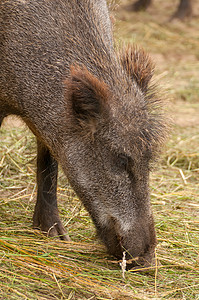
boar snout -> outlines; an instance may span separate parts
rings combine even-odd
[[[144,223],[139,224],[132,229],[132,232],[127,233],[124,237],[122,244],[121,242],[122,247],[126,253],[126,258],[130,268],[138,266],[142,266],[146,267],[151,265],[154,261],[154,257],[155,249],[157,242],[155,231],[154,224],[147,224],[147,221],[145,225]]]
[[[130,262],[131,267],[140,266],[146,266],[150,265],[153,261],[155,248],[157,243],[154,224],[152,217],[142,218],[142,220],[138,219],[132,222],[128,225],[121,222],[112,217],[109,220],[105,228],[101,229],[99,234],[106,246],[109,253],[114,256],[120,261],[123,257],[124,250],[126,254],[126,260]]]

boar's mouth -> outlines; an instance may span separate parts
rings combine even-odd
[[[118,262],[122,262],[122,258],[124,253],[126,258],[126,269],[128,270],[134,268],[134,269],[149,268],[154,266],[155,262],[155,249],[157,242],[155,232],[153,232],[152,237],[150,243],[145,244],[142,248],[136,249],[136,245],[129,245],[129,241],[132,240],[128,238],[125,242],[125,237],[121,235],[115,230],[115,226],[105,227],[102,231],[98,231],[98,235],[102,240],[106,246],[109,254],[115,257]]]
[[[131,269],[139,271],[140,270],[149,270],[154,268],[156,264],[155,261],[155,253],[156,252],[152,251],[143,256],[135,257],[136,258],[131,258],[126,260],[126,270],[131,270]],[[120,263],[120,264],[124,261],[122,260],[123,261],[119,261]]]

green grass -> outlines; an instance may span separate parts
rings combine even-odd
[[[125,280],[122,276],[122,271],[118,264],[107,254],[105,248],[96,237],[95,230],[90,218],[73,191],[68,184],[60,169],[59,177],[58,200],[61,218],[68,231],[73,242],[69,243],[46,237],[31,227],[36,194],[35,168],[36,160],[36,148],[35,139],[28,129],[4,125],[1,129],[0,169],[0,299],[8,300],[15,299],[119,299],[199,299],[199,119],[199,87],[198,83],[199,73],[198,55],[199,27],[198,16],[189,22],[169,24],[162,21],[167,19],[172,11],[168,10],[164,16],[162,8],[170,6],[161,0],[150,9],[150,13],[135,14],[120,8],[116,13],[116,20],[115,29],[117,39],[123,39],[127,42],[134,42],[145,47],[155,60],[157,65],[156,76],[164,75],[160,81],[167,90],[168,97],[171,98],[168,107],[168,111],[172,116],[174,124],[171,128],[171,134],[157,167],[151,175],[151,200],[153,208],[158,240],[158,245],[156,250],[157,266],[152,270],[137,272],[132,270],[125,273]]]

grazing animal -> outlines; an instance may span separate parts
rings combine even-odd
[[[21,117],[35,135],[37,140],[37,199],[33,219],[33,226],[49,233],[50,236],[58,236],[65,241],[69,238],[59,218],[56,197],[58,163],[61,165],[72,186],[88,211],[95,225],[99,236],[106,246],[109,253],[120,259],[126,250],[126,258],[137,258],[136,263],[144,265],[152,261],[156,244],[156,236],[150,203],[149,184],[149,172],[151,163],[156,157],[165,136],[165,121],[158,109],[161,103],[154,90],[149,87],[153,72],[153,64],[145,52],[129,46],[118,53],[115,49],[112,34],[112,30],[106,1],[102,0],[0,0],[0,121],[11,113]]]

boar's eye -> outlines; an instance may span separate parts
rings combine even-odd
[[[125,156],[127,155],[121,154],[118,156],[118,165],[123,168],[127,170],[129,163],[129,157]]]

